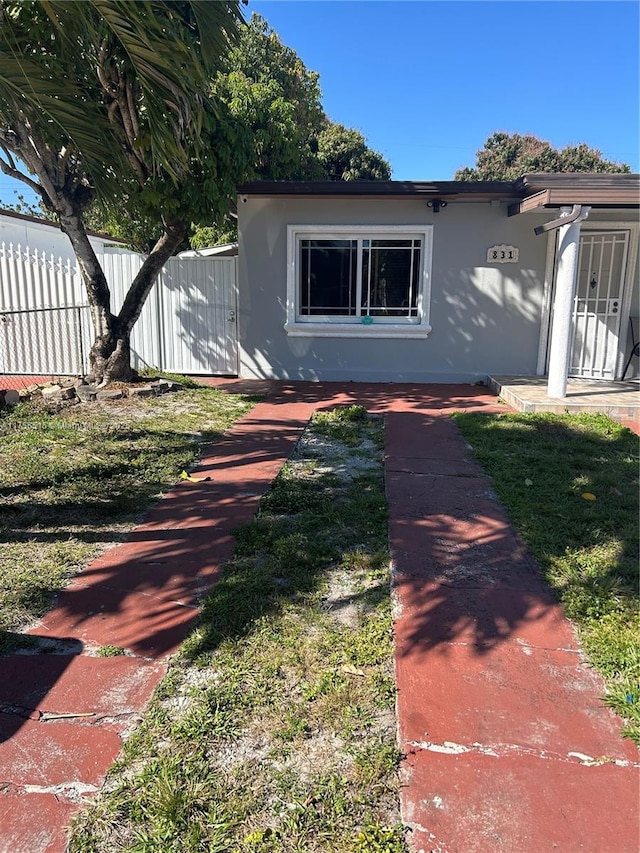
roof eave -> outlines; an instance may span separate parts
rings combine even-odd
[[[634,207],[640,205],[640,175],[629,173],[530,173],[513,182],[493,181],[262,181],[244,183],[238,189],[238,196],[318,199],[325,198],[381,199],[436,198],[469,202],[499,200],[517,202],[510,207],[511,215],[543,207],[557,207],[565,205],[582,204],[598,207]]]
[[[303,196],[307,198],[388,198],[405,199],[409,197],[441,197],[451,199],[472,199],[476,200],[509,199],[519,197],[510,182],[474,182],[452,181],[418,182],[400,181],[265,181],[244,183],[238,189],[238,196],[294,198]]]

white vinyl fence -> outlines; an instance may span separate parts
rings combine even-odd
[[[171,259],[164,267],[145,304],[132,334],[132,361],[135,368],[148,366],[179,373],[211,375],[236,374],[237,368],[236,314],[237,308],[235,258]],[[73,375],[87,372],[89,351],[93,336],[86,294],[77,268],[70,263],[18,246],[0,244],[0,374],[34,374]],[[114,253],[98,256],[111,290],[111,311],[118,313],[129,286],[144,261],[142,255]]]

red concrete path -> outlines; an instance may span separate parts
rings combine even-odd
[[[540,581],[534,564],[512,530],[505,512],[493,497],[489,482],[471,457],[454,424],[447,418],[392,413],[387,416],[387,487],[397,609],[395,645],[400,747],[408,757],[403,766],[403,821],[412,828],[411,848],[426,853],[538,853],[546,850],[635,853],[640,849],[637,748],[620,737],[620,720],[600,701],[605,687],[581,655],[574,633],[553,596]]]
[[[166,657],[176,650],[195,620],[199,599],[213,585],[233,546],[231,528],[249,519],[315,408],[356,401],[387,415],[387,484],[397,604],[396,656],[400,744],[406,754],[402,807],[413,850],[464,853],[475,851],[637,851],[637,754],[619,736],[619,722],[601,704],[602,684],[582,662],[573,633],[514,536],[487,483],[446,414],[452,410],[501,408],[484,389],[459,386],[264,384],[268,397],[206,452],[195,476],[211,476],[210,482],[180,484],[149,512],[127,541],[91,563],[59,597],[56,606],[31,633],[62,639],[68,654],[0,657],[0,706],[10,713],[0,713],[0,853],[63,853],[68,822],[85,797],[99,789],[129,727],[134,724],[166,667]],[[124,646],[131,656],[99,659],[91,651],[103,643]],[[44,721],[39,714],[51,712],[89,715]],[[219,381],[231,390],[247,388],[247,383]],[[607,761],[593,766],[590,757]]]

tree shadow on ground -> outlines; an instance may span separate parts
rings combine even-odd
[[[390,534],[394,560],[396,593],[402,608],[402,655],[446,654],[451,645],[464,643],[479,656],[485,656],[508,640],[559,648],[575,646],[575,639],[558,602],[559,594],[571,617],[599,618],[619,607],[621,598],[636,603],[638,582],[637,477],[637,442],[629,431],[613,423],[590,431],[587,420],[579,432],[567,421],[551,415],[534,419],[510,415],[503,419],[481,414],[466,414],[455,418],[493,478],[493,482],[482,472],[453,423],[443,418],[423,433],[442,449],[430,454],[450,462],[436,465],[425,451],[421,459],[411,458],[412,445],[406,432],[403,439],[408,450],[401,478],[388,471],[387,487],[391,506]],[[512,527],[514,521],[528,541],[528,548]],[[598,500],[585,500],[581,494],[595,492]],[[510,510],[497,500],[494,487]],[[402,460],[394,459],[394,465],[403,468]],[[497,431],[502,419],[506,428]],[[406,472],[413,461],[413,473]]]

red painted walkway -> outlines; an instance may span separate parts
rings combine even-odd
[[[411,849],[428,853],[539,853],[543,850],[636,853],[640,849],[638,749],[620,736],[620,720],[602,704],[603,684],[581,655],[574,633],[553,596],[539,580],[536,567],[514,533],[483,472],[472,459],[453,422],[439,415],[422,420],[414,414],[390,414],[387,419],[387,487],[397,607],[395,639],[400,748],[408,756],[403,768],[403,821],[412,828]]]
[[[166,667],[166,658],[177,649],[194,622],[200,597],[210,589],[233,548],[232,528],[250,518],[315,408],[357,402],[387,416],[386,472],[396,601],[396,658],[400,744],[404,753],[402,807],[412,849],[426,853],[524,853],[548,850],[638,852],[638,758],[636,748],[619,736],[620,722],[601,704],[602,683],[582,661],[572,630],[544,586],[447,413],[462,409],[501,409],[484,389],[461,386],[350,385],[265,383],[267,397],[205,453],[196,475],[212,477],[201,484],[181,483],[149,512],[127,541],[93,561],[58,598],[57,605],[31,633],[61,640],[61,653],[0,657],[0,802],[0,853],[63,853],[67,824],[84,799],[99,789],[128,729],[134,725]],[[95,648],[105,643],[126,647],[131,656],[99,659]],[[231,381],[216,383],[238,391],[248,384]],[[45,719],[48,714],[92,715]]]

